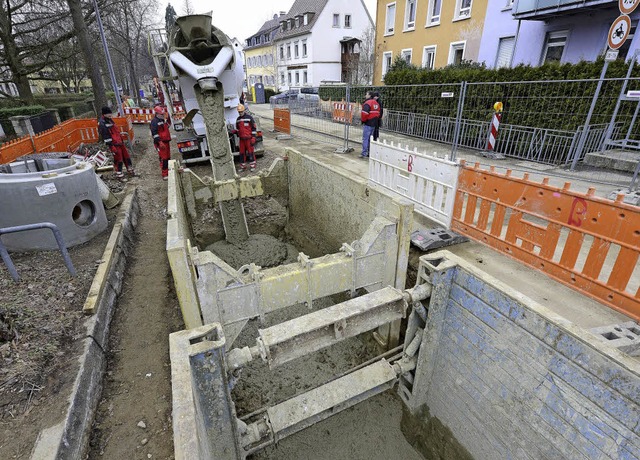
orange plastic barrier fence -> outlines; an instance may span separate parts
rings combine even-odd
[[[0,145],[0,164],[8,163],[24,155],[47,152],[63,152],[75,149],[82,143],[96,143],[99,139],[97,121],[93,119],[70,119],[48,130],[33,136],[26,136]],[[114,117],[114,121],[121,131],[129,140],[134,141],[133,127],[129,119],[121,117]]]
[[[289,109],[284,109],[274,108],[274,129],[279,132],[291,135],[291,122],[290,113]]]
[[[623,313],[640,320],[640,208],[622,203],[622,194],[615,202],[594,196],[595,189],[591,188],[586,194],[570,191],[570,182],[562,188],[550,186],[547,178],[541,183],[530,181],[528,173],[521,179],[513,177],[510,170],[503,174],[497,173],[494,168],[482,171],[477,164],[473,167],[465,166],[461,169],[451,229],[490,246]]]
[[[155,115],[153,109],[147,108],[135,108],[125,107],[124,112],[125,116],[131,119],[132,123],[139,124],[149,124]],[[183,119],[186,115],[183,108],[182,104],[174,103],[173,107],[174,111],[173,119],[177,121]]]
[[[344,102],[334,102],[333,105],[332,115],[333,121],[343,123],[347,122],[351,124],[353,120],[354,106],[353,102],[348,104]]]

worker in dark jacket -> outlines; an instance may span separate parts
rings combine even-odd
[[[154,109],[155,115],[150,124],[150,128],[153,139],[154,145],[159,156],[163,180],[168,180],[168,163],[170,159],[170,142],[172,138],[169,128],[172,122],[166,116],[166,112],[164,107],[158,104]]]
[[[252,171],[256,169],[256,161],[254,151],[254,146],[256,142],[257,129],[255,121],[252,116],[245,112],[245,107],[240,103],[237,108],[239,115],[236,121],[236,128],[233,132],[238,135],[240,140],[239,145],[240,154],[244,156],[240,168],[245,171],[247,167],[246,163],[249,161],[249,166]]]
[[[378,124],[374,130],[373,135],[373,141],[377,141],[379,137],[379,130],[382,126],[382,121],[384,113],[383,104],[380,98],[380,93],[376,91],[372,93],[373,98],[374,98],[379,105],[380,107],[380,115],[378,120]]]
[[[367,93],[368,97],[362,105],[361,114],[361,120],[363,124],[363,133],[362,152],[360,156],[363,158],[369,158],[369,153],[370,139],[375,129],[379,126],[380,112],[380,106],[371,93]]]
[[[99,121],[99,132],[104,142],[109,148],[112,153],[116,178],[124,180],[124,174],[122,170],[124,164],[130,176],[135,176],[135,173],[130,156],[127,149],[124,144],[119,128],[115,124],[112,118],[113,114],[111,108],[104,106],[101,110],[102,115]]]

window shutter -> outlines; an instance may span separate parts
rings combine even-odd
[[[501,38],[499,44],[498,53],[496,61],[496,68],[509,67],[511,63],[511,59],[514,51],[515,37],[509,37],[507,38]]]

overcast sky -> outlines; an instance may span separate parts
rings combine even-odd
[[[294,2],[293,0],[188,0],[197,14],[213,11],[213,24],[224,31],[231,38],[235,37],[242,41],[257,31],[263,23],[270,19],[280,11],[288,11]],[[163,0],[159,2],[162,6],[159,19],[163,24],[166,5],[170,2],[179,16],[185,14],[185,0],[175,0],[169,1]],[[375,14],[376,0],[363,0],[370,14],[375,23]],[[347,2],[351,2],[359,0],[342,0]]]

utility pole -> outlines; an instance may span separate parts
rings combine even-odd
[[[97,24],[104,50],[108,69],[114,90],[117,103],[117,113],[122,116],[122,103],[119,90],[116,79],[108,47],[104,33],[103,27],[99,10],[97,0],[93,0],[94,9],[96,14],[96,20]]]

